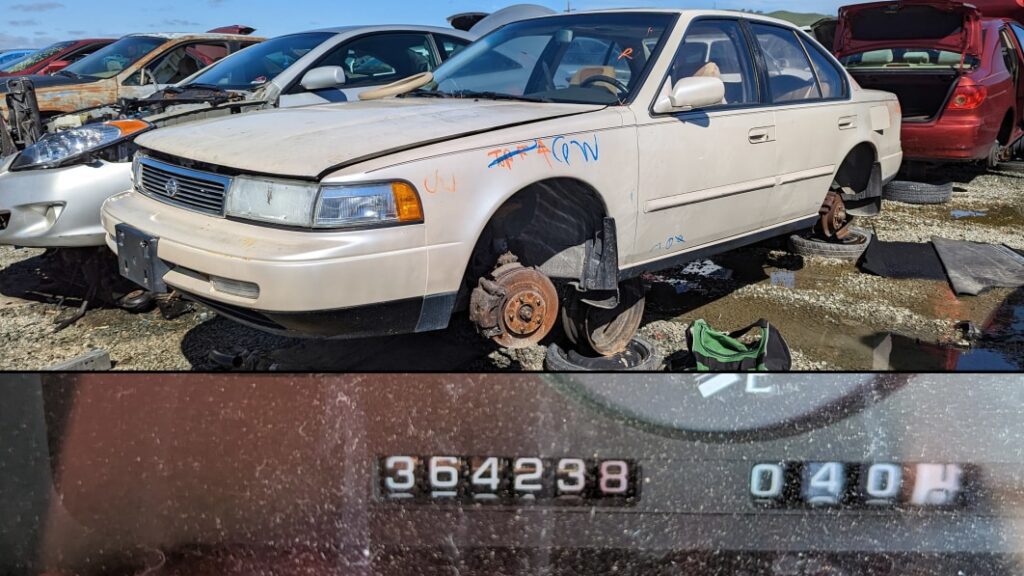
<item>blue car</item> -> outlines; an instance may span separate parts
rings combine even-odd
[[[31,49],[13,49],[7,50],[0,51],[0,67],[5,66],[34,53],[37,50]]]

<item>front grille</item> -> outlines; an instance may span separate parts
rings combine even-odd
[[[223,216],[225,197],[231,183],[231,177],[185,168],[143,157],[139,160],[140,180],[138,184],[141,193],[165,203],[210,215]]]

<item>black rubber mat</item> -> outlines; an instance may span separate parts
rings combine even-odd
[[[940,281],[946,281],[947,277],[941,259],[932,243],[888,242],[884,242],[876,240],[867,248],[860,265],[861,270],[881,277],[897,279],[920,279]]]

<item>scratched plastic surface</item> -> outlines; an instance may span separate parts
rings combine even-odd
[[[743,574],[1018,574],[1024,537],[1024,421],[1020,417],[1024,380],[1021,376],[917,376],[881,381],[861,375],[823,375],[816,385],[787,376],[706,379],[648,376],[605,384],[600,403],[579,393],[577,383],[545,376],[397,375],[368,376],[100,375],[92,376],[0,376],[0,572],[7,574],[97,575],[314,574]],[[661,389],[655,404],[693,415],[712,404],[740,406],[732,423],[744,434],[703,437],[657,425],[646,422],[639,396]],[[592,467],[584,495],[567,497],[577,461]],[[418,461],[414,485],[404,486],[401,468],[381,468],[388,459]],[[496,461],[492,501],[472,497],[489,485],[483,462]],[[450,498],[439,496],[448,463],[459,463]],[[559,468],[517,481],[532,461]],[[773,416],[752,427],[750,404]],[[635,468],[636,478],[616,478],[623,463]],[[847,394],[871,397],[865,402],[843,402]],[[805,424],[788,428],[777,421],[795,418]],[[544,488],[522,498],[533,485]]]

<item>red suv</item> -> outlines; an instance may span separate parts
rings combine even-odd
[[[988,12],[984,16],[975,3],[969,4],[955,0],[901,0],[854,5],[840,8],[834,51],[856,80],[865,88],[885,90],[897,94],[903,109],[902,143],[906,159],[943,162],[987,160],[993,167],[1024,134],[1024,84],[1019,80],[1024,72],[1024,26],[1008,17],[1024,13],[1019,0],[987,0],[982,3]]]
[[[12,63],[0,69],[0,77],[9,76],[49,75],[57,72],[71,64],[114,42],[114,39],[86,39],[74,41],[58,42],[40,50],[22,59]]]

